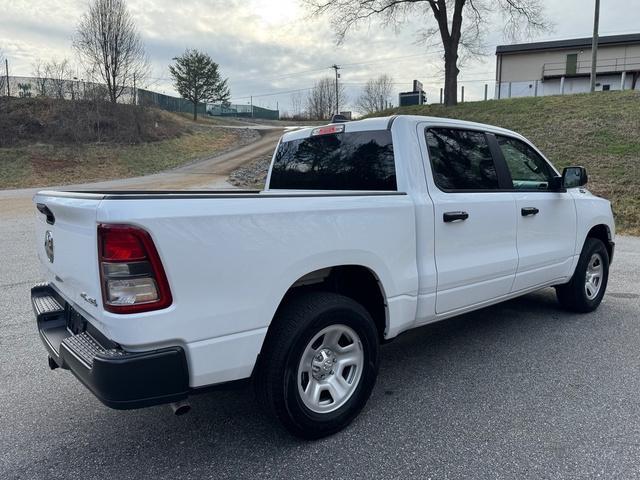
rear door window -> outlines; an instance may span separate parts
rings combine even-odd
[[[276,153],[271,173],[269,189],[336,190],[374,190],[393,191],[397,190],[393,147],[390,131],[386,130],[350,132],[315,136],[281,143]]]
[[[486,136],[483,132],[468,130],[444,128],[429,128],[426,132],[426,140],[435,184],[444,191],[493,190],[499,188],[498,176],[496,172],[496,168]]]

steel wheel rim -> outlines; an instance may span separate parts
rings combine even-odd
[[[603,261],[601,255],[595,252],[591,257],[588,263],[585,279],[585,285],[584,287],[586,296],[590,300],[596,298],[601,288],[604,270],[603,269]]]
[[[364,363],[364,353],[361,340],[357,333],[351,328],[342,324],[337,324],[326,327],[316,334],[308,343],[303,353],[298,367],[296,379],[299,395],[304,405],[310,410],[316,413],[328,413],[337,410],[349,400],[357,388],[362,375]]]

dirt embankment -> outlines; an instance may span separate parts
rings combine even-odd
[[[101,101],[52,99],[43,97],[31,98],[17,98],[5,97],[0,99],[0,147],[13,147],[34,144],[75,144],[100,143],[135,144],[164,140],[177,137],[188,132],[188,125],[176,116],[157,109],[125,104],[113,104]]]
[[[210,159],[258,140],[260,136],[256,131],[238,128],[221,128],[204,119],[194,122],[178,114],[130,105],[88,101],[55,100],[44,98],[0,98],[0,189],[55,186],[139,177],[169,170]]]

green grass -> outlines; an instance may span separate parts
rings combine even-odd
[[[529,138],[559,168],[571,165],[584,165],[589,173],[589,189],[595,193],[612,200],[618,231],[640,236],[640,92],[631,92],[601,92],[589,94],[497,100],[482,102],[471,102],[448,108],[438,105],[404,107],[388,110],[378,115],[386,115],[395,113],[454,118],[490,124],[514,130]]]
[[[111,144],[54,145],[46,144],[34,144],[16,147],[0,148],[0,189],[47,186],[80,183],[138,176],[154,173],[173,168],[232,146],[237,140],[236,135],[232,130],[203,128],[171,139],[133,145]]]

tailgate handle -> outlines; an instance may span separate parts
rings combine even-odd
[[[53,213],[45,204],[41,203],[37,203],[37,209],[38,211],[46,216],[46,222],[52,226],[55,222],[55,217]]]
[[[443,221],[448,223],[449,222],[462,221],[466,220],[469,216],[467,212],[461,211],[455,211],[453,212],[445,212],[443,215]]]

